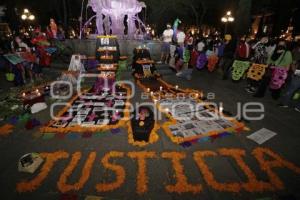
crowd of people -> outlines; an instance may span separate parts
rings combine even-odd
[[[247,36],[233,37],[228,34],[223,37],[215,36],[210,36],[204,37],[200,34],[196,35],[189,31],[186,32],[180,27],[173,29],[169,23],[162,35],[163,42],[160,62],[170,65],[176,72],[176,76],[191,80],[194,69],[201,70],[207,68],[208,71],[212,72],[219,69],[222,73],[222,79],[225,80],[231,78],[235,61],[247,62],[266,66],[261,79],[254,80],[246,76],[243,76],[247,81],[246,91],[256,97],[264,97],[268,88],[270,88],[272,97],[277,100],[280,99],[282,108],[290,105],[295,94],[300,88],[300,42],[293,42],[271,37],[265,36],[255,39]],[[30,34],[14,35],[12,38],[6,39],[1,38],[0,47],[0,70],[5,71],[7,80],[13,81],[16,86],[25,84],[42,78],[42,69],[51,65],[51,54],[56,51],[51,42],[65,39],[65,34],[63,28],[57,25],[54,19],[50,19],[49,25],[42,31],[41,27],[37,26]],[[269,87],[275,76],[281,82],[280,87]],[[274,72],[277,68],[286,71],[280,76]],[[297,111],[300,111],[300,102],[295,106]]]
[[[255,39],[245,36],[239,37],[233,37],[230,35],[225,35],[224,38],[212,36],[204,37],[198,35],[194,35],[190,32],[185,33],[182,29],[173,30],[169,23],[162,35],[163,43],[161,51],[161,58],[160,63],[164,63],[170,65],[176,72],[176,76],[191,80],[194,69],[201,70],[205,68],[212,72],[218,69],[222,72],[222,79],[225,80],[231,78],[233,69],[234,62],[239,61],[255,65],[265,66],[265,69],[261,71],[261,79],[254,80],[244,75],[244,77],[247,81],[246,91],[256,97],[260,98],[265,96],[266,92],[269,88],[273,99],[280,100],[280,106],[287,107],[291,105],[295,106],[295,110],[300,112],[300,102],[293,104],[293,96],[300,91],[300,41],[287,41],[283,39],[265,36]],[[276,85],[276,87],[269,87],[274,79],[281,83]],[[279,70],[281,75],[276,72]]]
[[[14,82],[15,86],[23,85],[29,82],[34,82],[34,81],[42,78],[42,69],[50,66],[51,62],[51,55],[55,50],[51,44],[51,41],[58,40],[64,40],[65,38],[63,29],[61,26],[57,26],[54,19],[50,19],[49,25],[42,31],[41,26],[36,26],[32,32],[25,32],[14,35],[10,37],[2,37],[0,44],[0,65],[1,71],[5,72],[8,81]]]

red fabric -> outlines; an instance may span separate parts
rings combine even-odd
[[[34,63],[36,60],[35,54],[34,56],[32,53],[28,52],[23,52],[19,54],[21,55],[20,56],[25,60],[29,62],[30,62]]]
[[[48,38],[53,39],[54,37],[54,36],[51,30],[47,30],[46,34]]]
[[[197,60],[199,55],[198,51],[194,50],[193,50],[191,55],[190,64],[191,66],[196,67],[197,63]]]
[[[44,35],[40,34],[40,35],[36,37],[31,40],[32,44],[37,45],[37,50],[39,54],[40,59],[40,63],[38,63],[42,66],[46,66],[46,67],[50,66],[51,62],[51,55],[48,54],[45,49],[47,47],[45,46],[39,45],[43,42],[47,41],[47,39]]]
[[[47,38],[43,35],[41,34],[37,36],[31,40],[31,43],[35,45],[39,44],[41,41],[47,41]]]
[[[245,44],[247,43],[242,43],[238,46],[237,50],[237,54],[239,58],[242,58],[247,59],[249,57],[250,51],[249,45]]]
[[[219,58],[217,56],[213,55],[213,56],[208,57],[208,65],[207,66],[209,71],[212,72],[215,70],[215,66],[217,65]]]
[[[32,130],[34,127],[32,121],[28,121],[25,126],[26,129],[28,130]]]
[[[46,67],[50,66],[51,62],[51,55],[50,55],[46,52],[45,47],[40,46],[37,48],[40,56],[40,63],[38,63],[42,66],[46,66]]]

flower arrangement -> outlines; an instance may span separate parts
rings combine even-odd
[[[41,169],[39,174],[33,179],[29,181],[22,181],[18,183],[17,182],[17,186],[16,190],[19,192],[30,192],[35,190],[39,187],[49,174],[53,167],[56,162],[61,159],[65,159],[68,158],[69,154],[67,152],[61,151],[56,151],[58,152],[50,153],[41,153],[40,156],[46,160]]]
[[[171,193],[180,193],[178,194],[189,192],[195,193],[193,194],[199,193],[202,191],[202,187],[200,184],[192,185],[188,183],[187,178],[184,174],[184,168],[180,162],[181,160],[186,158],[186,154],[183,152],[165,152],[160,156],[165,159],[170,159],[172,163],[174,169],[175,175],[174,177],[176,178],[177,182],[175,185],[168,185],[166,186],[166,190]]]
[[[6,136],[10,135],[13,131],[14,126],[10,124],[6,124],[0,127],[0,136]]]
[[[86,183],[90,176],[90,173],[96,157],[96,152],[91,152],[82,170],[82,174],[78,182],[72,185],[67,184],[67,180],[70,175],[71,175],[78,163],[81,158],[81,152],[77,152],[72,155],[72,158],[69,164],[65,169],[61,175],[57,184],[59,190],[63,193],[64,193],[68,192],[72,190],[77,191],[83,188],[84,184]]]
[[[115,172],[116,176],[116,181],[111,183],[100,183],[96,185],[96,190],[99,192],[109,192],[114,190],[120,187],[124,183],[126,175],[126,173],[123,167],[122,166],[110,163],[109,160],[112,158],[123,158],[125,153],[121,152],[112,151],[105,155],[101,161],[101,162],[105,168],[111,170]]]
[[[130,116],[129,108],[130,104],[128,102],[129,100],[128,97],[125,104],[126,106],[123,112],[124,112],[124,117],[118,121],[118,123],[114,125],[102,125],[89,127],[85,127],[78,125],[70,127],[61,128],[51,127],[55,122],[55,120],[50,121],[47,125],[41,128],[40,131],[44,133],[65,133],[74,132],[78,133],[93,132],[102,132],[123,127],[126,127],[126,123]],[[75,95],[68,103],[69,106],[67,106],[60,111],[56,116],[56,118],[60,118],[68,111],[70,107],[79,97],[78,95]],[[127,91],[128,96],[130,96],[131,92],[130,88],[126,85],[122,85]]]
[[[257,159],[261,169],[266,172],[272,185],[277,189],[280,190],[284,189],[284,185],[283,183],[278,176],[272,170],[272,168],[287,168],[294,172],[298,174],[300,174],[300,167],[298,167],[292,163],[283,159],[281,156],[266,148],[260,148],[260,147],[255,149],[252,153],[253,156]],[[270,160],[265,160],[265,155],[266,155],[274,159],[275,160],[268,161]]]
[[[137,159],[138,164],[138,168],[136,185],[137,194],[141,195],[146,192],[148,191],[148,185],[147,187],[148,181],[147,171],[146,164],[146,159],[155,158],[156,158],[156,153],[154,152],[128,152],[128,156],[133,159]]]
[[[128,131],[128,143],[134,146],[143,147],[144,147],[150,144],[153,144],[157,142],[159,138],[159,134],[158,136],[157,132],[160,128],[160,125],[157,123],[155,123],[154,127],[150,134],[149,142],[141,141],[135,141],[133,137],[133,133],[132,128],[130,122],[127,123]]]

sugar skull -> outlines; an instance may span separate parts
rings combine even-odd
[[[272,70],[273,70],[272,73],[272,78],[270,84],[270,88],[275,90],[279,89],[284,85],[286,80],[288,76],[288,69],[281,67],[273,67]]]
[[[252,65],[249,70],[247,74],[247,78],[257,81],[261,80],[263,77],[266,71],[267,65],[259,64],[252,64]]]
[[[242,61],[235,60],[232,67],[233,67],[232,75],[232,79],[235,81],[237,81],[241,79],[245,73],[246,71],[250,66],[250,62]]]

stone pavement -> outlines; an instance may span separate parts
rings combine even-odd
[[[109,199],[202,199],[209,200],[256,199],[263,198],[278,199],[282,196],[293,195],[286,199],[300,198],[300,175],[284,167],[273,169],[283,182],[286,189],[270,192],[247,192],[243,190],[238,193],[216,191],[212,186],[208,184],[193,158],[193,153],[197,151],[217,151],[222,148],[234,148],[245,150],[246,154],[244,160],[259,180],[269,181],[267,174],[260,168],[257,161],[250,153],[259,146],[246,138],[246,136],[264,127],[279,134],[259,147],[269,148],[286,160],[300,166],[299,156],[300,150],[300,140],[299,133],[300,114],[290,109],[281,109],[276,106],[278,102],[271,99],[269,95],[262,99],[254,99],[244,91],[245,83],[234,83],[230,81],[223,81],[218,72],[212,73],[205,71],[194,71],[192,80],[188,81],[177,78],[174,73],[165,66],[158,66],[159,72],[163,75],[163,79],[182,88],[192,88],[215,93],[216,97],[215,102],[223,102],[225,110],[236,113],[236,102],[260,101],[265,105],[265,118],[260,121],[253,121],[247,124],[251,131],[218,139],[213,142],[206,142],[194,144],[189,148],[184,148],[171,142],[161,129],[159,133],[160,138],[157,143],[141,148],[128,145],[127,131],[123,130],[118,134],[114,135],[109,132],[100,137],[70,139],[66,138],[62,139],[56,138],[45,140],[40,137],[38,129],[27,131],[22,127],[16,128],[12,134],[5,138],[0,138],[0,150],[1,154],[0,171],[1,198],[6,200],[15,199],[27,200],[40,199],[59,199],[60,194],[57,185],[60,175],[69,163],[71,158],[58,161],[40,186],[32,192],[20,193],[16,192],[16,184],[21,181],[33,179],[37,174],[31,175],[17,172],[17,162],[22,155],[32,152],[44,152],[67,151],[71,155],[78,151],[82,153],[82,158],[75,170],[68,179],[69,184],[77,182],[81,175],[82,168],[89,154],[94,151],[97,153],[96,159],[91,171],[90,177],[82,189],[75,193],[82,199],[87,195],[97,195]],[[185,193],[180,194],[167,192],[164,185],[175,184],[174,170],[170,161],[161,157],[162,152],[175,152],[173,151],[186,153],[186,158],[181,161],[189,184],[202,184],[202,190],[199,194]],[[219,183],[246,182],[247,178],[232,158],[227,157],[205,158],[207,164],[213,172],[216,179]],[[124,184],[119,188],[111,192],[101,193],[97,192],[95,188],[96,184],[106,182],[112,182],[117,178],[111,170],[105,170],[100,162],[104,155],[111,151],[125,152],[124,158],[115,159],[113,163],[121,166],[125,169],[126,175]],[[148,191],[141,195],[136,194],[137,161],[125,155],[134,151],[152,151],[156,153],[157,159],[147,159]],[[44,123],[50,120],[49,109],[34,116]],[[140,89],[136,88],[137,94],[132,101],[140,102]],[[123,79],[132,80],[129,72],[123,75]]]

